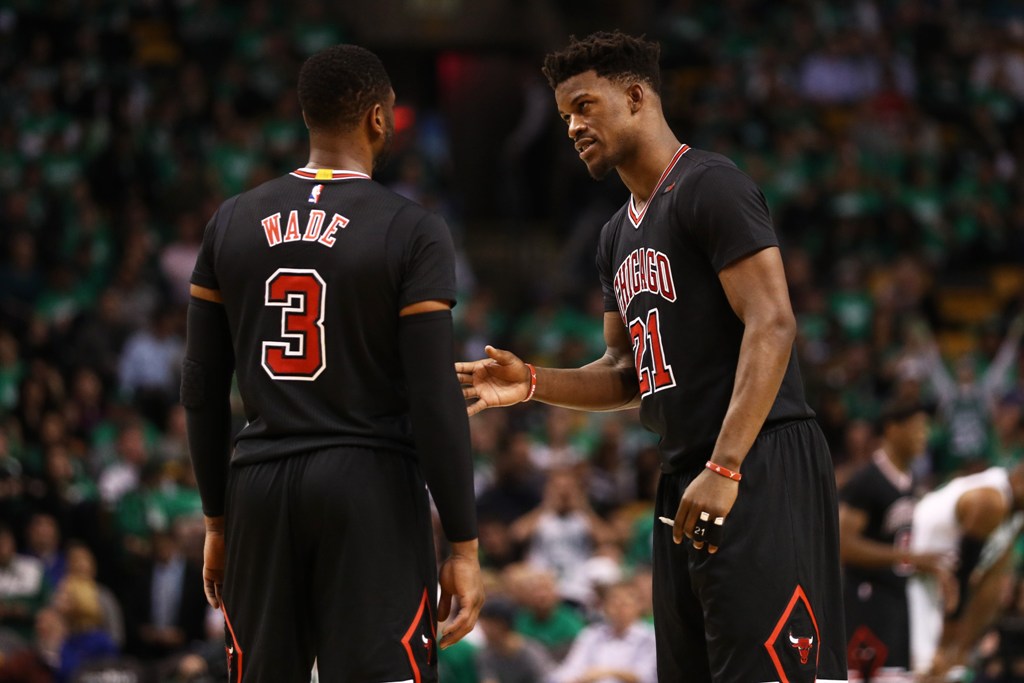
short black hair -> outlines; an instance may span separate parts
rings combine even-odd
[[[638,37],[615,31],[593,33],[581,41],[570,35],[570,44],[563,49],[546,55],[542,70],[552,89],[573,76],[592,70],[599,76],[615,80],[634,79],[644,80],[658,93],[661,85],[659,64],[660,46],[657,42],[649,41],[642,35]]]
[[[905,422],[919,413],[924,413],[930,416],[935,413],[935,406],[928,402],[912,398],[901,398],[897,397],[889,400],[883,404],[878,417],[878,423],[883,428],[890,424],[899,424]]]
[[[355,45],[337,45],[325,49],[308,58],[300,70],[297,89],[300,104],[310,128],[345,129],[353,127],[367,110],[375,104],[385,102],[391,89],[390,79],[381,61],[373,52]]]

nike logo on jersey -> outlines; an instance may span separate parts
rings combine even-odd
[[[323,210],[313,209],[309,213],[304,230],[300,230],[298,210],[290,210],[283,235],[282,232],[282,214],[279,212],[263,218],[261,222],[269,247],[273,247],[282,243],[295,242],[316,242],[329,248],[334,246],[336,239],[335,233],[340,229],[344,229],[350,222],[348,218],[335,213],[330,222],[325,225],[326,219],[326,214]]]
[[[636,295],[645,292],[656,294],[671,302],[676,301],[676,294],[670,261],[666,254],[650,248],[639,248],[630,253],[622,262],[618,268],[614,280],[614,290],[621,315],[625,318],[628,306]]]

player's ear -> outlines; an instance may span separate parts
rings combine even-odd
[[[307,118],[305,111],[303,109],[302,113],[302,117],[304,124],[308,131],[311,127]]]
[[[387,126],[384,106],[380,103],[376,103],[367,111],[367,123],[374,136],[381,136],[385,135]]]
[[[627,100],[631,113],[637,113],[641,108],[645,96],[645,92],[643,84],[639,82],[634,82],[627,88],[626,92]]]

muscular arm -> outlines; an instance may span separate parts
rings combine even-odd
[[[957,570],[961,577],[961,600],[963,608],[958,618],[946,621],[932,668],[934,672],[942,673],[950,667],[964,663],[980,637],[996,616],[1000,602],[1003,581],[1011,568],[1012,544],[1009,544],[999,559],[990,566],[975,570],[974,566],[962,566]],[[956,505],[956,518],[962,534],[983,544],[1006,517],[1007,505],[1001,493],[995,489],[986,487],[968,491],[961,496]]]
[[[596,411],[618,410],[639,406],[640,397],[631,341],[625,326],[616,312],[606,312],[604,319],[604,336],[607,347],[604,355],[599,359],[580,368],[570,369],[537,368],[538,377],[537,390],[534,399],[548,404],[581,410]]]
[[[739,354],[735,384],[723,425],[711,459],[715,462],[734,470],[739,469],[770,411],[780,388],[790,357],[796,334],[796,324],[791,306],[779,248],[769,247],[738,261],[720,271],[719,278],[732,309],[743,322],[744,331]]]
[[[733,392],[711,460],[734,471],[739,471],[775,400],[788,364],[796,331],[796,325],[789,299],[780,253],[777,247],[768,247],[737,261],[720,271],[719,277],[730,305],[744,325]],[[705,470],[687,487],[677,509],[673,534],[676,543],[681,543],[684,536],[691,537],[701,512],[707,512],[711,519],[728,516],[738,494],[737,482]],[[703,549],[703,541],[694,541],[694,548]],[[710,545],[709,552],[716,552],[718,547]]]
[[[1004,590],[1004,583],[1010,573],[1012,566],[1012,546],[1010,546],[996,563],[982,574],[972,588],[968,597],[966,606],[952,637],[950,645],[958,661],[965,661],[975,645],[997,616]]]
[[[839,502],[840,558],[842,564],[867,569],[884,569],[906,561],[917,571],[932,573],[944,571],[944,558],[942,553],[924,553],[912,554],[893,545],[866,538],[863,534],[868,522],[867,514],[862,510],[844,502]]]
[[[639,405],[640,399],[637,378],[632,355],[632,345],[626,329],[618,315],[613,312],[605,312],[604,333],[607,349],[600,359],[577,369],[536,368],[537,386],[533,399],[550,404],[579,410],[606,411],[625,409]],[[463,386],[463,395],[468,400],[477,399],[466,408],[470,416],[490,407],[508,406],[525,400],[529,393],[531,379],[529,370],[523,361],[508,351],[487,347],[488,359],[455,363],[458,378]]]
[[[864,511],[844,503],[839,503],[840,559],[843,564],[868,569],[888,568],[902,560],[900,554],[893,545],[865,538],[863,532],[867,525],[868,517]]]

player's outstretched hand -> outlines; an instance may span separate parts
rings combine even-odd
[[[530,372],[523,361],[511,352],[488,346],[484,348],[489,358],[470,362],[456,362],[455,368],[466,401],[476,400],[467,405],[467,413],[471,416],[487,408],[506,406],[521,402],[528,397],[530,386]]]
[[[442,565],[439,572],[439,580],[441,592],[437,614],[439,622],[447,621],[451,613],[453,596],[457,600],[458,610],[451,622],[447,624],[439,646],[444,649],[459,641],[472,630],[475,625],[484,601],[484,593],[476,541],[465,542],[472,545],[469,551],[454,549],[452,554]]]
[[[215,609],[220,609],[220,597],[224,575],[225,558],[224,543],[224,524],[223,517],[206,517],[206,531],[204,547],[204,563],[203,570],[204,590],[208,603]]]

